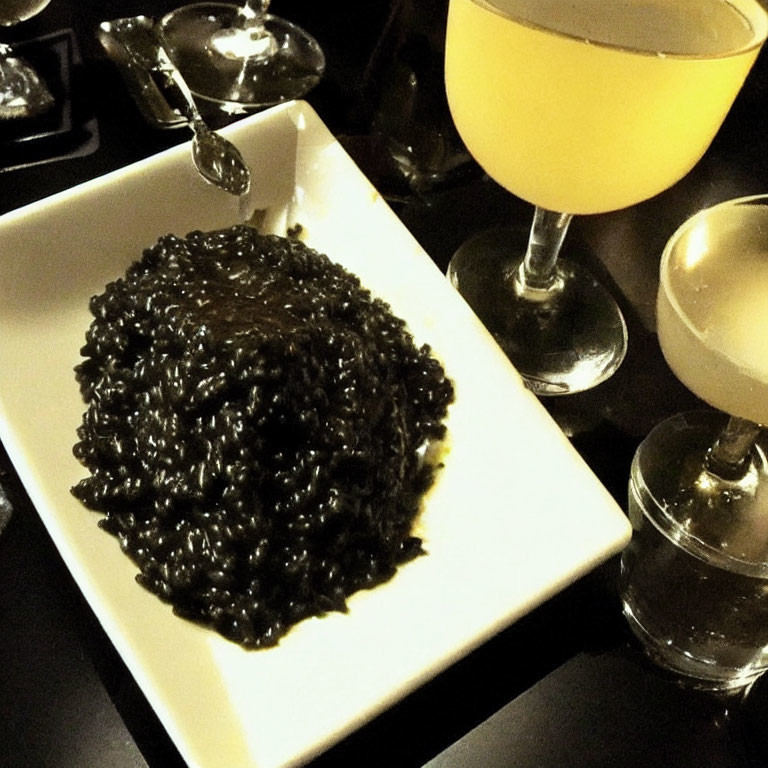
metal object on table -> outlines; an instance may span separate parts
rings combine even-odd
[[[54,105],[54,99],[49,89],[37,73],[21,58],[17,56],[9,45],[0,42],[0,119],[19,119],[37,116],[49,110]]]
[[[250,187],[250,172],[238,149],[230,142],[208,127],[200,114],[189,89],[179,71],[171,61],[166,51],[162,35],[149,17],[139,16],[118,19],[101,24],[102,37],[107,39],[109,45],[121,47],[136,71],[144,70],[148,75],[159,75],[162,80],[163,91],[155,84],[158,94],[171,96],[178,105],[178,114],[194,133],[192,152],[196,167],[206,181],[236,196],[246,195]],[[157,94],[150,90],[155,107]]]
[[[119,19],[113,22],[107,21],[100,24],[96,36],[109,57],[118,67],[129,91],[144,119],[153,127],[166,129],[187,126],[187,119],[179,112],[171,107],[147,68],[135,60],[121,39],[121,32],[124,19]],[[140,17],[133,18],[134,24],[151,26],[153,22],[149,17]]]

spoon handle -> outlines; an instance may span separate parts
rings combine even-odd
[[[197,128],[204,124],[191,92],[183,77],[171,60],[168,54],[162,34],[151,19],[145,16],[119,18],[110,23],[112,37],[123,46],[131,59],[139,66],[152,73],[158,74],[163,78],[164,96],[173,98],[172,105],[179,109],[183,116]]]
[[[150,71],[127,47],[123,39],[122,20],[118,18],[116,22],[105,21],[100,24],[97,33],[97,37],[108,56],[117,66],[129,91],[142,115],[150,125],[160,128],[173,128],[188,124],[188,119],[170,106],[156,78]]]

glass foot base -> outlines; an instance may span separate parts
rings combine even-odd
[[[531,390],[538,395],[562,395],[586,390],[606,380],[616,371],[626,354],[627,342],[626,325],[618,305],[608,292],[581,265],[560,261],[556,267],[562,288],[552,296],[533,301],[517,296],[514,278],[526,250],[528,233],[521,230],[492,230],[475,236],[460,247],[449,264],[448,277],[500,345]]]
[[[34,117],[44,113],[53,107],[54,99],[47,86],[35,71],[22,59],[12,54],[11,49],[0,43],[0,119],[18,119]]]
[[[264,27],[268,36],[253,38],[239,29],[238,6],[230,3],[206,2],[182,6],[163,17],[160,22],[172,58],[196,97],[216,103],[222,108],[230,106],[233,111],[248,109],[252,110],[303,97],[320,81],[325,67],[325,57],[317,41],[298,26],[278,17],[266,15]]]
[[[713,410],[676,415],[655,427],[638,448],[630,472],[628,510],[633,529],[632,540],[622,553],[619,587],[625,618],[650,659],[662,668],[680,677],[680,681],[689,687],[712,691],[735,691],[747,687],[768,668],[768,530],[764,493],[768,483],[768,460],[760,443],[754,443],[742,479],[725,480],[707,472],[704,458],[724,429],[728,417]]]
[[[705,660],[694,658],[684,651],[660,640],[647,630],[634,614],[632,606],[625,602],[622,607],[624,616],[630,629],[641,644],[648,658],[659,667],[675,678],[676,682],[688,689],[723,694],[742,691],[749,688],[763,673],[763,668],[752,669],[726,668]]]

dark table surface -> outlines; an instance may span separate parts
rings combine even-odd
[[[758,681],[745,701],[726,703],[683,689],[647,663],[624,625],[616,590],[616,558],[574,584],[315,760],[314,768],[338,766],[610,766],[768,766],[768,681]],[[70,577],[6,457],[0,450],[0,766],[175,768],[184,764]],[[614,291],[627,316],[631,343],[626,361],[613,379],[588,393],[544,401],[546,407],[618,502],[625,507],[629,468],[634,449],[655,423],[678,411],[702,406],[667,370],[656,341],[653,312],[659,255],[667,239],[683,220],[703,206],[725,199],[768,191],[768,139],[763,114],[768,84],[768,51],[764,51],[709,152],[686,178],[657,198],[617,213],[575,219],[566,242],[567,256],[587,262]],[[496,225],[528,226],[532,210],[470,166],[451,183],[414,194],[382,163],[371,130],[377,71],[387,71],[386,48],[377,45],[390,13],[388,0],[309,2],[274,0],[273,11],[301,23],[318,38],[329,60],[325,79],[307,98],[387,197],[398,215],[442,269],[457,246],[477,230]],[[80,131],[58,161],[0,172],[0,214],[124,165],[189,138],[185,131],[148,127],[94,37],[97,21],[142,13],[155,16],[175,5],[165,0],[55,0],[38,17],[2,34],[4,40],[25,40],[69,29],[76,48],[70,76],[73,126]],[[416,20],[440,30],[444,3],[430,1]],[[18,145],[0,142],[0,168],[12,165]]]

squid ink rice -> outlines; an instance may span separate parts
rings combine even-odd
[[[411,533],[423,494],[432,482],[435,468],[421,459],[420,447],[444,437],[444,419],[453,396],[452,385],[426,345],[417,349],[402,320],[360,285],[359,279],[297,240],[261,235],[250,227],[238,226],[223,230],[164,236],[119,278],[91,300],[92,320],[75,374],[87,407],[73,452],[90,473],[72,491],[86,506],[103,514],[99,525],[114,536],[138,567],[137,581],[169,604],[178,615],[202,623],[250,649],[274,645],[291,626],[306,617],[345,610],[348,596],[392,578],[398,566],[422,553],[422,542]]]

